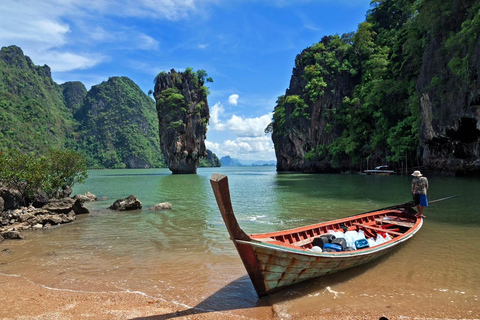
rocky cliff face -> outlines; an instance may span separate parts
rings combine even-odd
[[[351,93],[357,79],[345,71],[339,72],[328,70],[329,76],[324,78],[326,82],[326,87],[316,101],[310,98],[306,91],[307,83],[304,69],[312,63],[307,57],[313,52],[312,48],[308,48],[296,57],[296,66],[293,70],[290,85],[281,101],[277,101],[277,108],[284,108],[284,114],[285,123],[280,130],[274,130],[272,137],[276,154],[278,171],[327,172],[339,172],[338,167],[344,167],[341,165],[334,169],[325,153],[320,150],[318,146],[328,146],[341,134],[343,127],[339,125],[333,115],[333,111],[341,106],[343,98]],[[324,37],[320,44],[325,44],[331,41],[331,37]],[[303,114],[299,115],[300,110]],[[294,99],[291,97],[299,97]]]
[[[1,47],[0,54],[0,151],[15,148],[21,148],[27,151],[39,151],[44,152],[52,147],[60,148],[67,144],[71,145],[71,133],[74,129],[72,125],[72,116],[69,110],[65,107],[63,95],[58,85],[52,80],[50,68],[46,65],[42,66],[36,66],[29,57],[24,55],[23,51],[18,46]]]
[[[82,106],[84,99],[87,95],[87,91],[85,85],[78,81],[72,81],[70,82],[66,82],[60,85],[60,89],[62,90],[66,106],[71,110],[74,115]]]
[[[284,96],[279,97],[270,129],[275,148],[278,171],[327,172],[359,171],[388,163],[401,168],[423,166],[423,171],[444,175],[468,175],[480,173],[480,40],[478,32],[480,17],[479,2],[446,0],[441,7],[438,1],[425,2],[418,8],[405,2],[388,0],[375,7],[357,32],[337,38],[326,37],[297,56],[289,86]],[[392,4],[404,21],[388,14]],[[341,39],[346,50],[336,45]]]
[[[1,47],[0,54],[0,151],[11,149],[18,149],[44,154],[52,147],[57,149],[70,148],[81,151],[86,154],[89,168],[137,168],[166,167],[161,154],[158,133],[158,122],[154,100],[145,93],[131,80],[125,77],[113,77],[88,91],[80,81],[68,82],[58,85],[53,81],[49,66],[36,66],[29,57],[24,55],[18,46]]]
[[[435,29],[429,34],[423,57],[423,62],[417,85],[417,90],[421,99],[421,133],[419,150],[422,156],[424,165],[437,174],[448,175],[462,175],[480,172],[480,38],[476,30],[477,36],[464,37],[465,30],[462,30],[462,24],[469,19],[468,6],[460,2],[455,2],[452,8],[453,13],[445,18],[443,28]],[[461,46],[449,50],[447,41],[449,33],[454,33]]]
[[[84,99],[82,104],[75,114],[75,118],[80,124],[81,131],[79,136],[84,150],[89,154],[88,167],[127,168],[145,168],[158,167],[162,165],[158,136],[158,128],[155,109],[155,102],[149,97],[130,79],[126,77],[111,77],[109,80],[91,88]],[[74,91],[75,85],[69,92]]]
[[[189,69],[185,72],[177,72],[173,69],[168,73],[162,72],[157,76],[154,91],[159,122],[159,126],[160,144],[164,158],[170,170],[174,173],[182,173],[189,174],[196,173],[200,158],[206,155],[205,141],[207,126],[209,118],[209,109],[207,99],[207,94],[208,90],[204,85],[204,78],[200,75],[193,72]]]

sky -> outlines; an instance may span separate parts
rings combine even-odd
[[[306,48],[320,41],[323,36],[355,32],[370,8],[370,0],[105,0],[0,0],[0,47],[16,45],[37,65],[47,65],[51,68],[53,80],[59,84],[69,81],[80,81],[89,89],[113,76],[125,76],[131,79],[146,93],[153,89],[155,76],[162,71],[184,71],[187,67],[205,70],[214,82],[208,83],[210,115],[206,144],[219,158],[226,156],[241,160],[276,160],[271,135],[263,131],[271,121],[275,102],[288,89],[296,55]]]

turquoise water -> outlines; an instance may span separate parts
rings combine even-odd
[[[172,175],[168,169],[110,170],[91,170],[85,184],[75,186],[73,194],[91,192],[99,197],[99,201],[86,204],[92,213],[78,217],[75,222],[45,231],[27,232],[25,241],[0,243],[0,251],[9,248],[9,254],[0,254],[0,273],[20,275],[50,288],[97,292],[110,291],[137,291],[155,298],[188,307],[229,312],[239,309],[253,309],[264,302],[258,300],[248,277],[228,235],[208,180],[214,172],[228,175],[233,207],[242,228],[249,234],[279,230],[352,215],[410,201],[410,176],[319,175],[276,172],[274,167],[241,167],[236,168],[200,168],[197,175]],[[432,308],[440,303],[447,308],[461,308],[468,316],[479,312],[480,286],[480,261],[478,251],[480,244],[480,179],[430,177],[429,201],[459,194],[458,198],[431,204],[424,212],[427,218],[421,231],[408,243],[386,258],[372,264],[302,284],[270,298],[268,303],[277,304],[286,316],[304,315],[322,308],[349,306],[356,303],[386,305],[395,300],[391,308]],[[131,194],[137,196],[144,206],[140,211],[116,212],[106,209],[117,199],[124,198]],[[159,202],[171,202],[173,210],[157,211],[149,209]]]

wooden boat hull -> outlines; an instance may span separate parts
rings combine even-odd
[[[263,296],[274,292],[293,284],[367,263],[388,253],[415,235],[420,229],[423,222],[421,218],[417,218],[408,212],[400,210],[381,210],[341,219],[315,224],[294,229],[262,234],[248,235],[240,228],[235,217],[231,204],[227,176],[215,174],[211,177],[211,182],[219,208],[232,240],[252,281],[258,295]],[[358,250],[335,252],[315,252],[310,250],[314,238],[332,231],[339,231],[342,227],[350,230],[362,228],[367,234],[374,235],[378,233],[390,235],[394,238],[382,244]]]
[[[287,286],[318,277],[337,272],[364,264],[374,260],[390,252],[403,242],[408,240],[415,233],[412,233],[409,237],[405,237],[402,241],[396,241],[378,246],[360,250],[335,253],[318,253],[299,249],[287,248],[266,243],[250,241],[235,240],[238,252],[252,251],[250,254],[241,256],[243,262],[259,296],[263,296],[280,290]],[[252,257],[255,261],[249,261]]]

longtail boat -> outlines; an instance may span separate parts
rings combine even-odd
[[[290,285],[364,264],[380,257],[390,252],[401,244],[410,239],[420,230],[423,222],[422,218],[416,217],[410,203],[404,206],[391,207],[340,219],[277,232],[247,235],[239,226],[232,207],[227,176],[218,174],[213,174],[210,180],[218,206],[231,238],[239,254],[249,276],[259,297],[264,296],[282,289]],[[348,247],[339,251],[337,247],[325,244],[321,253],[315,250],[317,241],[327,238],[331,240],[333,235],[349,234],[353,231],[364,235],[366,241],[373,245],[362,248],[356,248]],[[384,239],[383,243],[378,244],[371,241],[378,240],[379,235]]]

